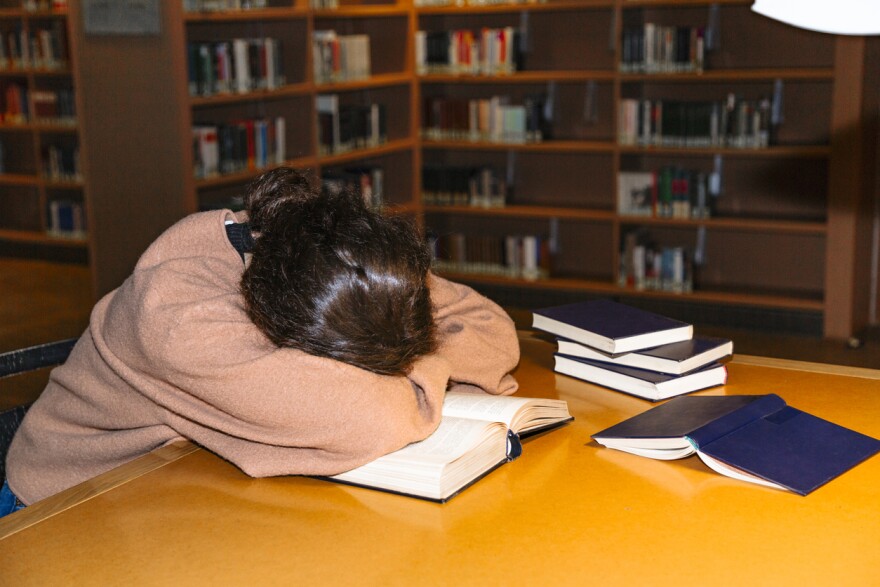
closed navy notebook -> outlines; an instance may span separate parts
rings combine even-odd
[[[774,394],[759,396],[701,396],[679,397],[594,435],[597,441],[604,444],[603,439],[651,439],[684,437],[702,457],[707,456],[729,466],[802,495],[806,495],[880,451],[880,441],[787,405],[782,398]]]
[[[607,299],[593,300],[535,310],[533,314],[533,327],[593,347],[610,354],[616,354],[650,348],[692,338],[694,328],[687,323]]]

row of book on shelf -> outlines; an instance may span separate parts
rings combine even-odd
[[[218,175],[265,168],[273,165],[285,163],[286,155],[286,121],[282,116],[273,118],[259,118],[239,120],[217,125],[211,124],[200,124],[192,127],[192,148],[194,159],[194,173],[196,178],[206,178]]]
[[[316,83],[327,83],[347,81],[368,78],[371,74],[370,43],[369,35],[364,34],[339,34],[334,30],[315,30],[312,36],[313,73]]]
[[[620,257],[620,266],[618,280],[619,286],[639,290],[666,291],[676,293],[689,293],[693,291],[694,269],[693,255],[684,246],[663,246],[642,237],[643,231],[635,230],[627,233],[624,237]]]
[[[189,12],[210,12],[229,11],[259,9],[266,8],[268,4],[267,0],[181,0],[184,11]]]
[[[282,66],[281,40],[262,36],[262,38],[239,38],[223,41],[201,42],[187,42],[188,89],[191,96],[210,96],[218,94],[242,94],[259,90],[271,90],[283,86],[286,82]]]
[[[69,182],[77,182],[82,180],[82,172],[79,145],[75,143],[42,145],[41,150],[44,177],[54,181]]]
[[[683,147],[696,148],[704,147],[765,148],[774,143],[776,131],[780,120],[774,113],[773,103],[770,98],[745,99],[730,92],[725,99],[713,101],[681,101],[677,100],[622,98],[619,103],[618,140],[622,145]]]
[[[666,166],[654,171],[623,171],[618,173],[618,188],[617,211],[620,215],[631,216],[688,219],[701,219],[710,218],[713,214],[720,191],[720,174],[716,172],[707,173],[699,170],[686,169],[676,166]]]
[[[81,202],[65,199],[54,199],[49,202],[49,209],[47,229],[47,233],[51,236],[58,238],[85,238],[86,234],[86,220],[83,206]]]
[[[538,142],[552,137],[552,129],[546,109],[546,96],[542,95],[526,96],[520,104],[513,103],[509,96],[494,96],[482,99],[471,99],[444,97],[425,97],[423,101],[423,126],[422,133],[425,138],[436,140],[458,140],[509,143],[521,143]]]
[[[22,124],[30,122],[40,122],[58,124],[74,124],[76,120],[76,111],[73,91],[69,89],[49,90],[29,90],[26,86],[16,83],[0,84],[0,120],[7,124]]]
[[[340,170],[322,170],[321,181],[322,189],[331,193],[336,193],[349,190],[360,194],[367,206],[378,210],[384,205],[385,193],[384,171],[382,167],[374,165],[358,166],[347,167]]]
[[[622,32],[621,57],[620,68],[622,72],[633,73],[667,73],[700,72],[704,67],[706,48],[704,27],[684,26],[669,26],[647,22],[637,27],[625,27]]]
[[[374,147],[387,142],[387,117],[385,105],[378,103],[360,104],[344,103],[338,94],[322,94],[317,96],[316,103],[318,121],[319,153],[323,155],[343,153],[355,149]]]
[[[61,143],[41,145],[40,152],[42,177],[48,180],[62,182],[81,181],[82,175],[79,147],[76,143],[65,142]],[[7,169],[6,158],[8,147],[4,142],[0,140],[0,175],[14,170]]]
[[[31,68],[56,69],[67,66],[68,60],[66,34],[63,21],[54,20],[49,28],[41,28],[29,30],[24,29],[0,31],[0,70]]]
[[[422,169],[422,187],[421,198],[424,205],[443,206],[467,206],[485,208],[504,207],[508,197],[506,181],[493,168],[486,166],[469,166],[465,167],[438,165],[425,165]]]
[[[31,12],[57,10],[65,10],[68,6],[68,0],[22,0],[22,8],[27,11]]]
[[[533,280],[549,277],[551,255],[549,239],[540,235],[508,235],[502,236],[478,235],[465,235],[461,233],[450,233],[441,235],[430,235],[429,241],[435,266],[438,270],[467,273],[475,273]]]
[[[447,31],[417,31],[414,38],[415,50],[415,66],[417,74],[486,75],[506,75],[522,69],[524,56],[521,31],[512,27],[494,28],[483,27],[478,31],[463,29]]]

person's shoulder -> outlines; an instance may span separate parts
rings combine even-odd
[[[142,270],[172,259],[198,257],[231,256],[236,259],[237,254],[226,236],[225,226],[226,222],[237,222],[239,218],[229,209],[222,209],[195,213],[182,218],[164,231],[147,249],[138,262],[136,270]]]

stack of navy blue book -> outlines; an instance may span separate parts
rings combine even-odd
[[[734,353],[732,340],[695,335],[691,324],[606,299],[599,299],[535,310],[533,314],[533,327],[557,336],[558,350],[555,356],[555,371],[652,401],[657,401],[726,383],[727,371],[721,361]]]

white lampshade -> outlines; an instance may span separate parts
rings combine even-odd
[[[853,35],[871,35],[880,34],[880,0],[755,0],[751,10],[757,13],[802,28],[820,32]]]

